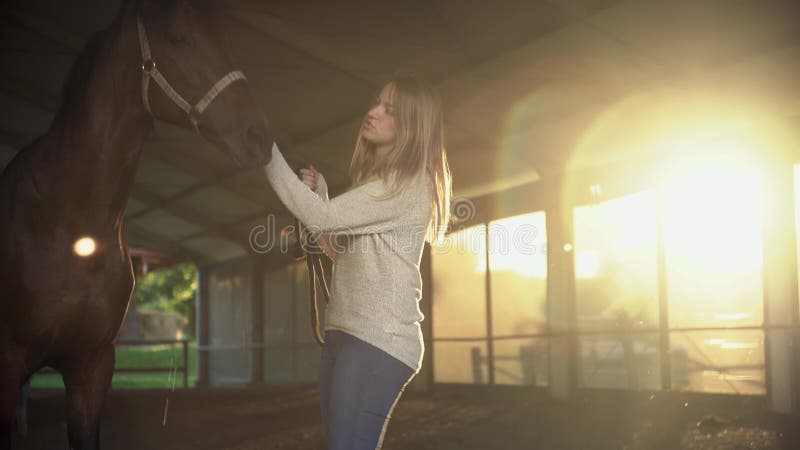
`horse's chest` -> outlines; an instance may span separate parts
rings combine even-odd
[[[133,286],[133,278],[128,260],[118,247],[100,248],[100,243],[93,254],[82,256],[77,253],[73,245],[49,246],[32,246],[25,255],[18,259],[22,288],[35,298],[34,302],[44,302],[50,305],[87,301],[91,303],[93,299],[101,298],[103,302],[114,302],[112,298],[130,292]]]
[[[7,324],[20,342],[43,341],[48,342],[75,335],[90,339],[115,335],[124,316],[134,284],[134,279],[128,262],[121,252],[117,254],[100,253],[77,261],[68,257],[40,255],[34,251],[20,260],[16,270],[18,276],[10,285],[3,310],[12,320]]]

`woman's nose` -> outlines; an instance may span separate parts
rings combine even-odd
[[[380,111],[381,105],[376,105],[368,111],[368,118],[373,119],[377,118]]]

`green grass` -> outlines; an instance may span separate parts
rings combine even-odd
[[[183,362],[182,344],[174,345],[136,346],[117,346],[116,353],[116,368],[133,367],[158,367],[169,368],[173,366],[181,366]],[[112,388],[172,388],[173,381],[171,372],[166,371],[151,373],[126,373],[115,372],[112,381]],[[60,373],[38,373],[30,378],[31,388],[64,388]],[[188,347],[189,371],[189,387],[195,386],[196,380],[196,342],[190,341]],[[178,370],[175,374],[174,384],[176,389],[183,387],[183,373]]]

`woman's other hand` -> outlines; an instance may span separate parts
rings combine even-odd
[[[307,168],[300,168],[298,176],[305,185],[309,187],[312,191],[316,191],[318,182],[319,181],[320,173],[316,170],[312,164]]]

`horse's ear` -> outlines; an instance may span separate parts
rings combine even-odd
[[[154,28],[167,30],[175,15],[181,8],[186,0],[129,0],[135,4],[137,13],[147,22],[154,24]]]
[[[141,8],[152,10],[171,11],[175,9],[175,7],[187,5],[187,4],[192,3],[188,0],[128,0],[134,3],[138,3]]]
[[[221,2],[217,0],[151,0],[149,1],[156,1],[160,4],[166,5],[166,7],[173,11],[183,10],[187,8],[192,9],[196,11],[207,12],[215,11],[219,7]]]
[[[218,12],[220,9],[225,7],[227,2],[219,0],[180,0],[197,10],[211,13]]]
[[[136,16],[141,10],[140,4],[140,0],[124,0],[120,2],[115,21],[119,21],[124,20],[125,17]]]

